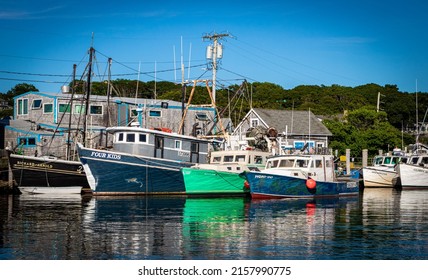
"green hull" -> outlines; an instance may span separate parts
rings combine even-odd
[[[249,194],[249,190],[244,187],[245,179],[240,177],[238,173],[227,172],[211,170],[200,169],[186,168],[182,168],[182,172],[185,184],[185,188],[186,194],[216,195],[227,194],[240,194],[244,195]]]

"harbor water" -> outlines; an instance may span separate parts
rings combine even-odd
[[[175,197],[127,197],[27,195],[0,196],[0,259],[5,260],[270,260],[428,260],[428,190],[365,189],[359,196],[342,198],[309,200],[293,199],[252,200],[248,198],[197,198]]]

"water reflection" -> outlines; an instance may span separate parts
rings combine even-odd
[[[428,259],[428,222],[426,218],[428,211],[428,191],[398,191],[391,189],[367,189],[358,197],[309,200],[254,200],[243,198],[132,197],[81,197],[5,196],[0,198],[0,259]]]

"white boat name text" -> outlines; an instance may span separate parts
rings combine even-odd
[[[112,154],[100,152],[92,152],[91,155],[93,157],[102,158],[111,159],[120,160],[121,158],[121,156],[119,155]]]

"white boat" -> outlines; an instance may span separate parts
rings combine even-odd
[[[393,179],[396,175],[395,166],[400,162],[406,162],[408,158],[405,154],[400,151],[395,151],[390,155],[381,155],[375,156],[373,160],[372,165],[362,168],[362,173],[364,186],[369,188],[374,187],[393,187]]]
[[[396,166],[395,170],[397,174],[396,180],[397,180],[396,184],[403,189],[411,189],[428,188],[428,154],[419,154],[417,155],[412,155],[409,159],[407,163],[400,163]]]

